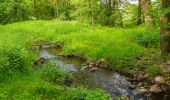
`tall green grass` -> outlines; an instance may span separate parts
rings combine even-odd
[[[62,51],[63,54],[73,54],[80,55],[92,60],[97,60],[101,58],[102,58],[106,59],[108,64],[114,69],[118,69],[132,71],[139,70],[144,68],[140,66],[146,66],[145,68],[152,66],[152,63],[158,62],[157,65],[159,62],[159,60],[150,59],[149,62],[151,62],[146,64],[147,60],[144,58],[150,58],[150,56],[154,56],[158,58],[160,57],[159,49],[159,29],[156,29],[152,31],[146,29],[142,26],[136,27],[130,29],[114,28],[110,28],[106,27],[98,26],[93,27],[89,25],[72,21],[72,22],[50,21],[27,21],[25,22],[15,23],[0,27],[2,29],[1,34],[5,33],[7,38],[8,37],[12,39],[9,39],[15,41],[19,44],[21,44],[28,48],[31,43],[30,41],[32,40],[43,39],[48,40],[54,42],[60,42],[64,44]],[[2,40],[3,42],[6,41],[6,42],[9,40]],[[136,64],[139,63],[140,65]],[[13,34],[15,35],[10,35]]]
[[[55,67],[57,66],[53,66],[45,65],[43,66],[37,70],[32,68],[32,64],[33,56],[29,49],[32,44],[32,40],[37,39],[47,39],[53,41],[55,40],[55,34],[56,32],[60,34],[67,34],[67,31],[74,32],[78,32],[82,29],[86,27],[86,25],[82,26],[81,26],[77,23],[73,22],[69,24],[67,22],[57,22],[58,26],[59,26],[61,27],[53,26],[54,22],[44,21],[30,21],[32,22],[28,22],[16,23],[3,26],[0,26],[0,82],[0,99],[3,100],[39,100],[44,99],[71,100],[85,100],[94,99],[94,98],[98,100],[110,100],[110,96],[105,94],[105,93],[100,90],[88,90],[82,87],[78,88],[71,88],[65,86],[65,82],[71,81],[70,76],[70,74],[66,71]],[[61,29],[65,26],[69,27],[64,29],[66,30],[65,31]],[[75,25],[74,28],[70,28],[74,25]],[[58,28],[52,28],[52,26],[56,27]],[[62,25],[64,26],[60,26],[60,23]],[[76,27],[78,25],[81,27]]]
[[[97,89],[95,90],[88,90],[82,87],[76,88],[64,86],[63,82],[68,80],[68,77],[70,77],[70,75],[68,76],[69,73],[65,70],[59,68],[55,66],[47,64],[48,65],[39,66],[41,67],[37,70],[32,71],[31,74],[25,75],[21,75],[17,76],[5,83],[1,83],[0,86],[0,99],[3,100],[94,100],[92,99],[99,100],[111,100],[110,96],[106,94],[102,91]]]

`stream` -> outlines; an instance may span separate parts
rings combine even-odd
[[[59,57],[60,51],[60,50],[52,48],[50,48],[46,45],[42,45],[44,46],[38,49],[39,51],[40,57],[42,57],[49,60],[52,63],[56,65],[56,67],[61,67],[68,70],[73,76],[73,81],[72,85],[73,87],[77,87],[81,86],[85,87],[89,89],[100,89],[111,95],[112,99],[114,99],[118,97],[125,97],[130,99],[124,99],[127,100],[169,100],[167,99],[161,99],[164,98],[160,95],[150,95],[142,94],[136,89],[132,90],[128,88],[129,82],[127,81],[127,77],[120,75],[119,73],[107,71],[107,70],[100,69],[95,71],[90,71],[92,70],[83,68],[85,63],[85,62],[79,59],[75,58],[71,58],[60,56]]]
[[[90,89],[94,89],[98,88],[103,90],[111,95],[113,99],[119,96],[120,97],[127,97],[131,99],[129,100],[146,100],[146,97],[142,95],[141,95],[135,90],[130,90],[128,87],[129,83],[127,80],[127,78],[117,73],[111,73],[105,70],[101,70],[91,71],[88,69],[83,69],[83,66],[82,66],[84,62],[79,59],[73,58],[68,58],[62,57],[57,55],[58,51],[54,49],[42,49],[38,51],[40,52],[40,56],[46,59],[49,59],[51,63],[53,63],[60,67],[67,69],[70,73],[72,73],[75,80],[73,80],[73,86],[78,87],[78,86],[82,86],[86,87]]]

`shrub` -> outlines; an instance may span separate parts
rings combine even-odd
[[[5,46],[1,48],[0,49],[0,56],[1,54],[0,59],[0,81],[7,79],[11,77],[13,76],[11,75],[19,74],[27,72],[30,66],[30,62],[29,59],[30,61],[28,54],[23,48],[16,45],[11,45],[7,46],[9,47]]]
[[[143,46],[146,47],[150,47],[148,48],[154,47],[155,48],[159,47],[159,42],[160,38],[159,40],[160,36],[159,38],[159,32],[157,31],[151,32],[147,31],[143,31],[145,32],[142,32],[138,34],[134,37],[137,37],[135,39],[138,44]]]
[[[62,85],[67,84],[68,86],[70,82],[71,84],[71,76],[69,72],[67,70],[60,68],[53,64],[49,63],[48,63],[44,65],[41,72],[41,77],[50,82],[55,83]]]

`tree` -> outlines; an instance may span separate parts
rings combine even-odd
[[[94,0],[90,0],[90,4],[91,14],[91,21],[92,27],[95,23],[94,12],[93,1]]]
[[[141,2],[144,15],[145,23],[147,26],[153,26],[154,25],[154,21],[151,15],[151,11],[150,13],[151,9],[151,0],[142,0]]]
[[[34,8],[34,17],[36,17],[36,0],[33,0]]]
[[[137,21],[137,25],[140,25],[142,22],[141,18],[142,14],[142,11],[141,0],[138,0],[138,12]]]
[[[170,53],[170,11],[167,10],[170,8],[170,0],[162,0],[163,15],[161,17],[161,37],[160,35],[161,39],[160,38],[161,41],[160,46],[163,54],[165,54]]]

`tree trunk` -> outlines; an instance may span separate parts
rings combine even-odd
[[[161,18],[161,37],[160,35],[161,38],[160,39],[161,43],[160,44],[161,50],[163,54],[167,54],[168,53],[169,55],[170,51],[170,26],[168,26],[170,23],[170,12],[167,13],[162,15]],[[163,10],[164,10],[170,7],[170,0],[162,0],[162,6]]]
[[[36,15],[36,0],[33,0],[34,8],[34,17],[38,17]]]
[[[94,1],[90,0],[90,4],[91,16],[91,23],[93,27],[95,22],[94,16],[93,3],[93,2]]]
[[[141,5],[141,0],[138,0],[138,12],[137,21],[137,25],[140,25],[142,23],[141,19],[142,11],[141,13],[142,8]]]
[[[54,16],[52,17],[56,18],[57,14],[56,13],[56,0],[53,0],[53,14]]]
[[[56,2],[56,7],[57,11],[56,14],[58,20],[59,18],[59,7],[60,1],[58,0]]]
[[[151,0],[142,0],[141,2],[143,11],[144,13],[145,24],[149,27],[152,26],[154,26],[154,21],[151,15],[150,16],[151,4]]]

